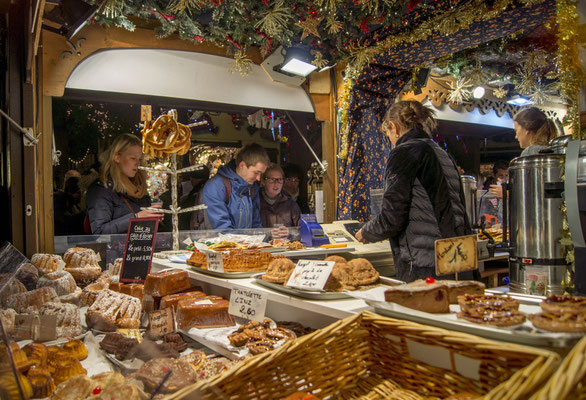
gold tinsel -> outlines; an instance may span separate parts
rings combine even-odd
[[[501,99],[506,97],[508,91],[502,87],[500,87],[494,90],[493,91],[493,95],[497,98]]]
[[[559,60],[558,67],[558,71],[562,88],[562,93],[568,98],[568,112],[564,119],[564,125],[571,127],[574,139],[584,138],[580,131],[579,116],[579,93],[581,85],[583,85],[585,77],[583,69],[578,56],[578,19],[577,4],[575,0],[557,0],[557,15],[556,20],[558,25],[557,38],[557,51]]]
[[[465,78],[456,80],[455,82],[448,82],[451,90],[448,95],[447,100],[455,104],[462,104],[467,101],[472,97],[472,92],[469,90],[472,86],[469,80]]]
[[[335,13],[329,13],[326,20],[326,25],[328,32],[328,33],[333,35],[336,34],[342,30],[342,23],[336,19]]]
[[[292,18],[289,7],[285,6],[283,0],[278,0],[275,4],[273,9],[266,14],[262,19],[255,24],[255,28],[259,29],[265,33],[270,36],[278,36],[287,24],[289,19]]]
[[[540,85],[538,85],[533,93],[531,93],[529,97],[531,101],[532,101],[537,105],[543,105],[543,104],[552,100],[552,96],[548,93],[547,89],[543,87]]]
[[[237,70],[240,74],[242,78],[249,74],[252,68],[253,61],[249,58],[244,50],[240,50],[235,53],[234,57],[235,61],[231,66],[229,70],[231,74]]]
[[[317,29],[317,27],[324,17],[315,18],[309,17],[303,21],[297,23],[295,24],[303,29],[303,31],[301,36],[301,40],[304,40],[307,36],[312,35],[321,38],[321,37]]]
[[[98,13],[102,14],[110,18],[114,18],[118,17],[121,13],[124,5],[124,0],[103,0],[100,4],[98,9]]]
[[[323,7],[328,10],[334,15],[339,5],[341,5],[346,0],[314,0],[315,4],[319,7]]]
[[[178,14],[183,13],[186,9],[190,8],[194,8],[198,9],[201,8],[202,1],[198,0],[174,0],[168,4],[167,10],[172,13]]]
[[[338,100],[337,106],[341,110],[340,121],[340,151],[337,158],[346,159],[348,155],[349,124],[348,122],[350,101],[351,95],[355,81],[354,78],[357,74],[355,70],[349,66],[345,70],[344,86],[343,90]]]
[[[323,54],[319,51],[316,51],[312,63],[314,65],[319,69],[321,69],[327,66],[328,62],[327,60],[323,58]]]
[[[535,65],[531,63],[524,63],[521,67],[517,69],[517,72],[520,77],[520,81],[515,83],[515,89],[522,95],[529,96],[539,88],[539,83],[537,79],[537,72],[535,69]]]

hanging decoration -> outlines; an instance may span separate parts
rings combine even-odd
[[[312,35],[316,37],[321,38],[320,34],[317,28],[319,24],[323,19],[323,17],[315,18],[309,17],[303,21],[296,23],[297,26],[303,29],[303,31],[301,36],[301,40],[303,40],[308,36]]]
[[[327,66],[328,65],[328,61],[327,60],[323,58],[323,54],[319,51],[315,51],[314,60],[313,58],[312,64],[316,66],[319,69],[321,69]]]
[[[505,99],[508,92],[504,87],[500,87],[494,90],[493,91],[493,95],[497,98],[501,99]]]
[[[465,78],[461,78],[454,82],[448,82],[451,90],[447,98],[450,102],[457,104],[462,104],[468,101],[472,98],[472,93],[470,89],[472,86],[469,80]]]
[[[208,166],[210,170],[210,180],[217,172],[219,167],[227,163],[234,158],[239,149],[236,147],[213,146],[201,144],[197,144],[191,149],[189,157],[191,165],[202,164]]]
[[[145,161],[145,166],[149,168],[146,173],[147,177],[147,190],[152,199],[158,199],[160,195],[169,190],[168,179],[168,171],[170,167],[169,159],[162,159],[155,157],[148,157]]]
[[[290,13],[290,8],[284,4],[284,0],[277,0],[273,8],[260,20],[256,23],[254,27],[264,32],[270,36],[278,36],[282,31],[284,27],[292,17]]]
[[[70,163],[75,167],[73,168],[77,168],[77,166],[81,164],[85,161],[88,156],[90,152],[90,148],[88,147],[85,152],[84,156],[80,159],[76,160],[69,157],[68,158],[69,163]]]
[[[234,62],[229,69],[230,73],[234,73],[237,70],[240,74],[242,78],[249,74],[252,69],[252,65],[253,63],[251,59],[246,54],[245,50],[239,50],[234,56],[235,61]]]

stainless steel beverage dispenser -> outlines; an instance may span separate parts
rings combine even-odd
[[[563,293],[561,283],[565,279],[568,266],[561,243],[560,243],[563,220],[561,208],[564,185],[562,179],[564,156],[557,154],[542,154],[517,158],[511,162],[509,169],[510,211],[510,291],[540,295],[559,294]]]
[[[477,181],[475,177],[470,175],[462,175],[460,178],[464,197],[466,213],[468,217],[471,226],[474,226],[477,222],[476,198],[477,188]]]

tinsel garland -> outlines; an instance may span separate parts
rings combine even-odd
[[[344,82],[344,87],[337,104],[339,110],[341,110],[340,121],[340,137],[338,158],[342,159],[346,159],[348,155],[349,124],[349,120],[348,122],[351,94],[355,83],[355,80],[357,73],[350,65],[346,68]]]
[[[556,21],[558,26],[557,34],[558,54],[558,64],[559,78],[561,83],[562,93],[568,98],[568,111],[564,120],[564,125],[571,127],[573,134],[573,139],[585,138],[585,134],[580,132],[579,113],[579,93],[581,84],[583,84],[585,77],[581,64],[578,57],[578,19],[577,4],[576,0],[558,0]]]

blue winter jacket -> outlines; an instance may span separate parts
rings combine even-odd
[[[257,183],[250,185],[235,172],[235,162],[231,161],[228,165],[223,166],[219,168],[217,175],[206,184],[203,190],[203,202],[207,207],[205,215],[205,221],[201,228],[205,229],[234,229],[257,228],[263,227],[260,216],[260,206],[259,187]],[[230,197],[226,205],[227,188],[222,176],[228,178],[230,182],[231,190]]]

